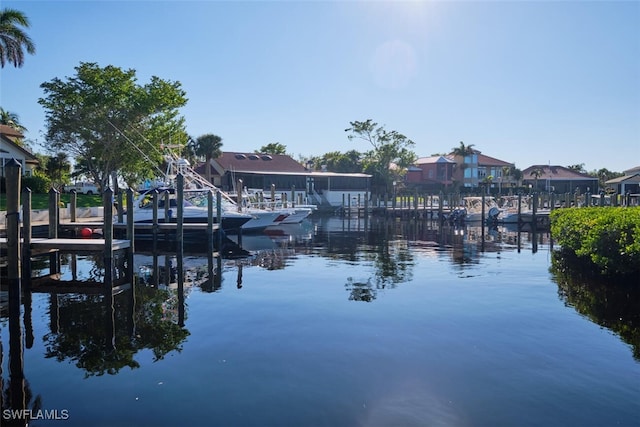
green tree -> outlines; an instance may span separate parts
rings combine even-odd
[[[286,146],[278,142],[274,142],[276,143],[270,143],[261,147],[257,150],[254,152],[259,153],[274,155],[286,155]]]
[[[474,144],[465,145],[463,141],[460,141],[458,147],[456,147],[452,148],[452,154],[455,156],[464,157],[475,153]]]
[[[586,173],[586,171],[584,167],[586,165],[583,163],[579,163],[581,164],[576,164],[567,166],[567,168],[576,172],[582,173]]]
[[[196,138],[195,153],[199,156],[204,156],[206,161],[206,178],[209,183],[211,183],[211,159],[219,157],[221,154],[222,138],[213,134],[206,134]]]
[[[179,115],[178,109],[186,104],[187,100],[179,82],[165,81],[154,75],[146,85],[138,85],[135,70],[124,70],[110,65],[103,68],[94,63],[81,63],[76,69],[76,75],[63,80],[56,78],[40,85],[46,96],[38,100],[46,111],[47,137],[51,149],[65,152],[74,157],[77,164],[81,164],[83,170],[101,189],[107,185],[112,174],[121,176],[131,187],[143,179],[152,178],[162,161],[162,143],[185,144],[189,138],[184,127],[184,118]]]
[[[35,45],[22,27],[29,28],[30,24],[28,18],[21,12],[14,9],[4,8],[0,13],[0,65],[3,69],[6,63],[11,63],[18,68],[22,67],[24,63],[24,50],[31,55],[35,53]]]
[[[58,190],[62,190],[62,187],[69,182],[71,167],[67,154],[63,152],[57,152],[55,155],[48,157],[46,164],[46,175],[50,178],[52,183]]]
[[[351,127],[346,129],[349,140],[360,139],[370,144],[373,149],[364,153],[363,164],[364,171],[373,175],[374,185],[389,192],[393,181],[402,177],[406,171],[407,167],[414,163],[417,157],[411,148],[416,144],[404,135],[394,130],[388,131],[369,118],[365,121],[356,121],[350,122]]]
[[[17,131],[23,133],[28,130],[20,122],[19,116],[16,113],[10,112],[1,107],[0,108],[0,124],[8,126]]]
[[[538,191],[538,181],[540,177],[544,174],[544,170],[540,167],[534,167],[534,169],[530,172],[530,176],[534,177],[534,191]]]
[[[328,171],[343,173],[355,173],[362,172],[362,164],[361,162],[362,154],[355,150],[351,150],[345,153],[337,151],[326,153],[315,161],[314,164],[322,166],[324,165]]]
[[[598,178],[599,186],[602,190],[606,188],[606,181],[623,176],[624,176],[624,173],[614,172],[610,171],[605,168],[600,168],[602,169],[592,171],[588,173],[590,176]]]

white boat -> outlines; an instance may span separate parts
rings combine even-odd
[[[134,223],[152,223],[154,219],[153,198],[157,192],[158,206],[157,219],[158,223],[171,222],[177,222],[177,202],[175,189],[168,187],[144,190],[134,201],[134,205],[128,208],[124,216],[124,223],[127,222],[126,215],[133,214]],[[199,200],[207,200],[207,195],[201,190],[184,190],[184,199],[182,208],[184,223],[208,223],[209,210],[206,204],[200,204]],[[221,209],[221,228],[226,232],[236,232],[247,223],[255,219],[248,213],[239,212],[228,209]],[[213,223],[217,223],[216,210],[214,205],[213,216]],[[165,205],[168,197],[168,206]]]
[[[317,209],[317,205],[309,205],[293,204],[293,206],[285,206],[285,203],[275,194],[275,200],[271,200],[270,195],[263,194],[262,190],[255,190],[244,188],[242,194],[242,206],[243,211],[256,209],[269,211],[277,213],[277,217],[271,226],[282,224],[296,224],[301,222],[310,215]],[[230,198],[238,200],[236,193],[229,193]]]
[[[169,151],[164,157],[167,164],[164,181],[168,188],[176,188],[176,179],[179,173],[184,178],[184,192],[185,222],[187,217],[186,208],[189,207],[191,217],[196,218],[200,215],[201,219],[205,221],[208,215],[208,191],[221,192],[221,209],[223,218],[249,215],[249,220],[242,224],[241,229],[245,231],[261,230],[271,225],[278,224],[283,218],[282,213],[251,207],[239,207],[233,198],[210,183],[191,168],[187,160],[176,156]],[[216,206],[214,206],[214,216],[216,211]],[[214,204],[217,199],[214,195]]]
[[[501,211],[495,199],[489,196],[481,197],[483,196],[467,196],[462,198],[460,206],[458,209],[465,222],[474,222],[486,220],[495,220],[500,216]],[[483,216],[483,202],[484,204],[484,219]]]

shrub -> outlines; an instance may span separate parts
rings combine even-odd
[[[28,187],[34,193],[39,194],[46,193],[50,190],[51,186],[51,180],[47,176],[37,173],[29,177],[23,177],[22,182],[22,187],[23,189]]]
[[[579,258],[588,259],[599,268],[603,274],[631,274],[640,273],[640,207],[621,207],[617,208],[607,207],[591,207],[589,208],[573,208],[554,210],[551,214],[551,235],[564,249],[572,252]]]

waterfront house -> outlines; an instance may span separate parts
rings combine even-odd
[[[0,125],[0,176],[5,177],[5,172],[4,167],[7,162],[13,159],[21,163],[23,176],[31,176],[39,163],[36,157],[20,143],[23,139],[23,135],[18,131],[11,127],[6,125]]]
[[[476,149],[464,156],[457,156],[452,153],[447,155],[441,155],[419,158],[408,171],[406,181],[408,185],[416,186],[429,191],[446,191],[451,188],[471,190],[477,188],[486,183],[492,188],[500,190],[508,186],[515,185],[516,181],[508,172],[514,168],[515,164],[485,155]]]
[[[522,171],[522,182],[525,187],[529,187],[532,191],[541,192],[541,191],[548,192],[563,193],[578,192],[582,194],[587,192],[596,193],[599,191],[598,184],[598,178],[574,170],[563,166],[549,165],[532,165]]]
[[[341,205],[345,197],[363,200],[369,197],[371,175],[359,173],[338,173],[326,171],[316,171],[306,167],[287,155],[232,152],[224,152],[217,158],[212,160],[209,165],[202,163],[196,167],[196,171],[202,176],[206,176],[206,167],[210,167],[213,184],[225,191],[237,191],[238,183],[241,179],[243,188],[269,193],[273,187],[278,194],[286,193],[291,201],[291,195],[298,199],[301,195],[306,203],[312,203],[324,207],[336,207]]]
[[[613,188],[617,194],[640,194],[640,166],[638,166],[624,171],[624,176],[609,180],[604,183],[610,188]]]

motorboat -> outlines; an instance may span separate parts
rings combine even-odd
[[[126,216],[132,214],[135,224],[154,223],[154,207],[153,198],[158,197],[156,219],[158,223],[177,222],[178,204],[175,187],[161,187],[143,191],[134,201],[134,205],[128,208],[124,215],[124,223],[127,223]],[[208,196],[201,190],[184,190],[183,195],[183,220],[184,224],[197,223],[208,224],[209,210],[207,205],[202,203],[201,200],[208,201]],[[251,214],[244,212],[239,212],[226,208],[221,210],[221,228],[227,233],[237,232],[246,224],[255,219]],[[217,224],[216,206],[214,206],[212,222]]]
[[[467,196],[462,198],[459,206],[453,210],[449,216],[450,222],[467,222],[490,221],[497,221],[501,213],[501,210],[494,198],[489,196],[484,197],[480,196]],[[483,216],[483,210],[484,212],[484,219]]]

